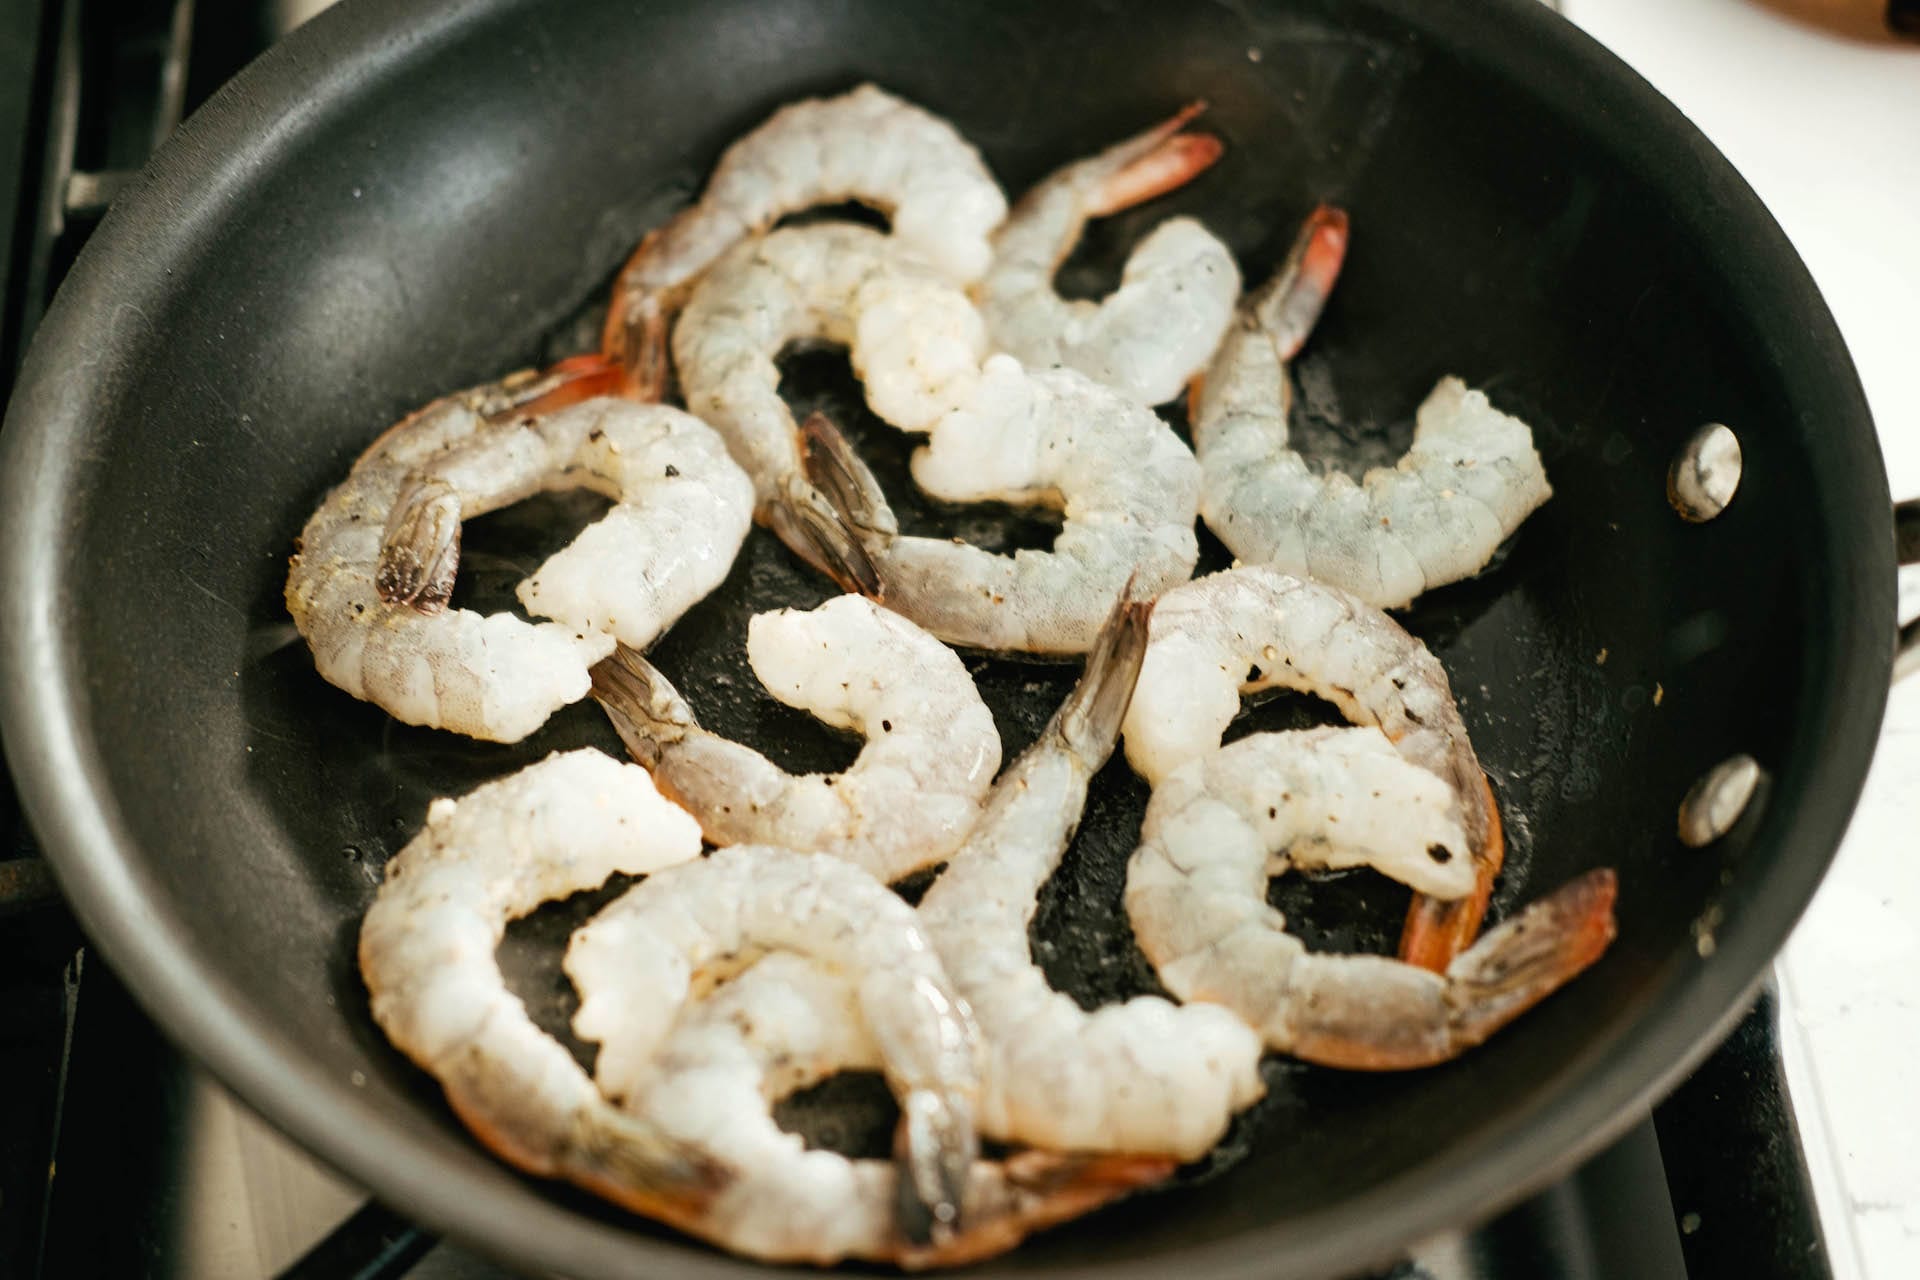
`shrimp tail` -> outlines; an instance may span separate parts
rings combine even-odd
[[[1184,185],[1219,160],[1224,145],[1213,135],[1184,133],[1180,131],[1205,109],[1206,103],[1198,101],[1189,104],[1172,118],[1103,152],[1093,163],[1105,173],[1090,195],[1085,211],[1090,218],[1106,216],[1143,203]]]
[[[713,1200],[735,1179],[735,1172],[713,1156],[656,1131],[651,1125],[617,1111],[580,1112],[564,1162],[569,1180],[632,1211],[692,1230],[706,1218]]]
[[[387,603],[410,605],[421,613],[432,614],[442,611],[450,600],[460,558],[461,507],[459,494],[445,481],[413,478],[404,485],[386,524],[374,582],[380,598]]]
[[[1343,209],[1323,204],[1315,208],[1306,219],[1285,261],[1275,275],[1249,298],[1247,308],[1254,324],[1271,336],[1280,359],[1291,360],[1308,339],[1318,320],[1342,268],[1349,238],[1349,217]]]
[[[622,269],[614,287],[613,299],[602,333],[602,354],[621,371],[621,392],[631,398],[648,404],[665,400],[669,377],[668,337],[672,317],[678,309],[678,291],[641,286],[634,278],[645,270],[659,249],[663,236],[673,223],[647,234]]]
[[[1467,896],[1446,901],[1417,893],[1409,906],[1400,944],[1400,959],[1437,973],[1445,973],[1451,963],[1475,942],[1498,874],[1504,860],[1504,834],[1498,806],[1484,773],[1480,780],[1488,830],[1473,851],[1475,882]]]
[[[1129,707],[1146,652],[1153,602],[1132,600],[1134,580],[1131,576],[1094,641],[1081,678],[1056,713],[1047,731],[1058,735],[1092,770],[1100,767],[1111,753]]]
[[[811,502],[790,504],[790,510],[810,522],[807,530],[819,553],[832,564],[823,568],[846,588],[880,601],[885,599],[885,583],[880,564],[885,548],[899,532],[897,522],[876,478],[830,418],[817,410],[806,419],[800,429],[807,497],[826,503],[826,511],[817,510]]]
[[[1613,910],[1618,885],[1614,871],[1602,868],[1575,879],[1491,931],[1438,975],[1381,957],[1304,957],[1295,963],[1284,1047],[1298,1057],[1322,1065],[1345,1069],[1381,1071],[1413,1069],[1443,1063],[1480,1044],[1591,965],[1608,947],[1617,931]]]
[[[1618,889],[1616,872],[1601,867],[1572,881],[1495,928],[1450,964],[1446,975],[1455,1012],[1453,1038],[1460,1048],[1475,1046],[1592,964],[1606,950],[1618,932],[1613,909]]]
[[[873,474],[836,425],[824,412],[814,411],[800,427],[806,476],[827,497],[846,524],[863,533],[889,538],[898,534],[898,524]]]
[[[928,1247],[908,1246],[893,1261],[908,1270],[955,1266],[978,1261],[1006,1251],[1034,1232],[1078,1217],[1169,1177],[1178,1163],[1167,1157],[1076,1153],[1028,1150],[1010,1154],[1001,1165],[1004,1177],[991,1206],[976,1215],[952,1238]]]
[[[883,593],[882,580],[861,533],[849,524],[830,497],[798,477],[789,479],[782,493],[769,504],[764,517],[769,527],[784,544],[809,565],[828,576],[845,591],[879,600]]]
[[[895,1160],[899,1167],[897,1213],[902,1235],[915,1245],[943,1245],[965,1227],[968,1177],[979,1147],[969,1104],[933,1089],[912,1089],[905,1098],[895,1140]]]
[[[666,677],[638,652],[623,644],[590,669],[592,695],[604,710],[635,762],[650,770],[657,769],[665,749],[699,728],[691,708]]]

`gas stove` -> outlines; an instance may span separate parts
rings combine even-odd
[[[510,1271],[410,1224],[295,1149],[172,1047],[140,1011],[62,905],[9,785],[0,783],[0,1275],[36,1278],[167,1277],[225,1280],[409,1277],[413,1280],[502,1280]],[[1659,1108],[1574,1175],[1491,1221],[1425,1242],[1385,1275],[1397,1280],[1785,1278],[1860,1275],[1846,1190],[1817,1189],[1834,1175],[1831,1152],[1803,1147],[1803,1129],[1824,1134],[1830,1108],[1792,1100],[1807,1087],[1789,1069],[1807,1055],[1803,1036],[1770,983],[1724,1045]],[[191,0],[19,0],[0,9],[0,212],[12,229],[0,284],[0,366],[12,373],[53,290],[106,205],[184,113],[323,0],[242,0],[197,8]],[[1624,22],[1634,0],[1585,0],[1560,6],[1596,28]],[[1801,975],[1788,963],[1788,993]]]

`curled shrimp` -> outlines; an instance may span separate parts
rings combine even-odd
[[[688,407],[722,434],[755,483],[760,518],[795,552],[851,589],[878,590],[859,543],[846,539],[805,480],[799,430],[782,395],[776,357],[791,342],[818,338],[846,345],[875,413],[905,431],[928,431],[951,406],[971,399],[986,350],[984,323],[966,295],[889,237],[858,225],[823,224],[777,231],[739,247],[716,264],[695,289],[674,332],[675,357]]]
[[[1446,1061],[1477,1045],[1592,964],[1614,938],[1615,875],[1603,869],[1577,879],[1495,928],[1438,972],[1381,956],[1310,954],[1266,900],[1267,879],[1287,865],[1373,865],[1410,882],[1462,892],[1472,879],[1434,874],[1467,867],[1448,789],[1432,775],[1402,760],[1374,729],[1256,735],[1190,762],[1156,784],[1128,874],[1126,904],[1136,940],[1170,990],[1185,1000],[1224,1004],[1258,1029],[1269,1047],[1327,1066],[1372,1070],[1409,1069]]]
[[[1239,559],[1326,581],[1380,607],[1404,606],[1426,590],[1470,576],[1485,567],[1500,545],[1552,492],[1526,424],[1493,408],[1486,396],[1453,377],[1443,378],[1418,409],[1413,445],[1394,467],[1370,470],[1358,485],[1343,472],[1316,473],[1289,444],[1288,415],[1293,393],[1286,364],[1306,340],[1344,259],[1348,227],[1345,212],[1322,206],[1309,218],[1287,262],[1270,282],[1249,296],[1194,398],[1191,416],[1194,445],[1204,473],[1201,516]]]
[[[782,610],[755,615],[748,624],[747,655],[756,675],[773,696],[836,727],[854,729],[867,739],[855,763],[839,775],[791,775],[751,748],[706,731],[665,677],[638,655],[623,649],[593,670],[595,693],[636,760],[647,767],[661,790],[692,812],[715,845],[759,843],[840,856],[886,883],[944,860],[976,822],[1002,755],[998,731],[971,678],[955,653],[905,619],[849,594],[810,611]]]
[[[857,200],[889,213],[893,236],[954,283],[968,285],[984,274],[992,254],[987,238],[1006,216],[1006,199],[977,152],[949,123],[868,83],[842,95],[790,103],[725,151],[699,201],[643,240],[619,275],[602,349],[626,366],[631,392],[641,399],[656,400],[665,392],[667,327],[690,286],[732,246],[773,226],[781,217],[814,206]]]
[[[993,264],[979,288],[980,304],[993,343],[1031,369],[1068,366],[1146,406],[1169,401],[1207,365],[1232,320],[1242,281],[1230,250],[1192,218],[1174,218],[1161,223],[1130,253],[1117,291],[1100,302],[1063,300],[1053,289],[1053,276],[1079,240],[1086,222],[1140,204],[1186,183],[1217,160],[1222,146],[1214,137],[1180,132],[1205,105],[1196,103],[1154,128],[1055,172],[1024,195],[995,237]]]
[[[1173,1162],[1027,1150],[973,1163],[966,1182],[967,1224],[941,1247],[924,1242],[925,1232],[903,1229],[899,1170],[890,1162],[810,1149],[774,1121],[768,1104],[844,1070],[879,1070],[883,1051],[862,1015],[857,983],[791,953],[774,952],[687,1010],[655,1057],[652,1075],[629,1106],[742,1173],[711,1202],[698,1233],[736,1252],[769,1261],[808,1262],[823,1266],[851,1257],[915,1268],[969,1262],[1007,1250],[1032,1231],[1080,1214],[1170,1173]]]
[[[967,1192],[978,1145],[974,1121],[980,1039],[964,1002],[957,997],[908,904],[864,872],[834,857],[739,844],[646,880],[612,903],[573,936],[563,963],[580,996],[574,1031],[600,1047],[594,1075],[603,1093],[620,1104],[641,1098],[673,1022],[700,989],[735,972],[762,950],[789,950],[810,958],[843,976],[856,989],[860,1015],[879,1048],[884,1072],[902,1110],[899,1134],[903,1228],[920,1243],[944,1246],[966,1229]],[[671,1224],[703,1236],[717,1227],[702,1213],[664,1217]]]
[[[1139,774],[1155,785],[1179,768],[1216,750],[1245,693],[1281,687],[1324,697],[1355,724],[1376,726],[1391,739],[1401,757],[1446,782],[1456,797],[1475,872],[1472,892],[1451,900],[1416,894],[1402,941],[1401,957],[1428,969],[1443,970],[1476,934],[1505,852],[1499,813],[1440,664],[1422,644],[1381,611],[1333,587],[1256,566],[1220,572],[1166,593],[1157,606],[1141,679],[1124,727],[1127,758]]]
[[[1112,751],[1146,647],[1149,605],[1121,602],[1101,634],[1081,680],[1037,740],[999,779],[977,828],[921,902],[920,913],[929,939],[984,1030],[986,1053],[978,1118],[983,1132],[993,1137],[1053,1148],[1198,1158],[1220,1139],[1234,1113],[1261,1097],[1259,1037],[1229,1011],[1208,1005],[1180,1006],[1146,995],[1088,1013],[1072,997],[1054,990],[1031,956],[1028,932],[1040,889],[1057,868],[1081,816],[1089,781]]]
[[[686,412],[590,394],[606,379],[591,358],[542,377],[510,379],[439,400],[382,435],[308,520],[288,576],[285,599],[324,679],[406,721],[499,741],[517,741],[589,689],[588,669],[621,639],[642,647],[725,577],[750,525],[751,487],[714,432]],[[527,611],[556,620],[541,624],[447,608],[457,571],[461,520],[517,502],[541,489],[585,486],[615,499],[616,506],[518,586]]]
[[[394,857],[361,927],[358,955],[374,1018],[399,1050],[439,1081],[455,1113],[489,1149],[528,1173],[571,1181],[641,1213],[682,1217],[701,1212],[733,1175],[724,1165],[645,1118],[623,1114],[606,1101],[566,1048],[537,1027],[505,985],[494,956],[508,922],[545,902],[598,886],[614,873],[644,874],[699,856],[700,838],[695,822],[658,795],[642,769],[587,749],[553,756],[457,800],[435,800],[423,830]]]
[[[1000,501],[1059,508],[1065,520],[1051,548],[999,555],[960,541],[903,534],[874,477],[833,425],[818,413],[803,426],[809,475],[860,539],[881,583],[881,601],[949,643],[982,649],[1060,654],[1084,653],[1094,644],[1111,600],[1131,578],[1145,597],[1187,580],[1199,556],[1193,521],[1198,496],[1199,470],[1189,450],[1155,413],[1069,369],[1029,373],[1005,355],[988,358],[969,402],[943,415],[912,460],[913,477],[928,494],[952,502]]]

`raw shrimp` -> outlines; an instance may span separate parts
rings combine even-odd
[[[796,553],[837,577],[848,589],[874,590],[870,575],[863,581],[859,545],[847,547],[813,516],[821,505],[805,482],[799,434],[791,410],[781,395],[777,355],[795,340],[822,339],[846,345],[874,412],[902,430],[928,431],[950,407],[971,400],[987,348],[983,321],[967,296],[890,238],[863,226],[824,224],[780,230],[742,245],[719,262],[697,286],[674,333],[674,352],[688,407],[720,432],[754,481],[761,519]],[[838,570],[841,563],[855,566],[853,576]]]
[[[595,1075],[602,1092],[619,1104],[636,1100],[655,1074],[654,1059],[683,1008],[706,987],[729,976],[765,950],[789,950],[814,959],[844,977],[856,989],[859,1012],[878,1047],[888,1082],[901,1105],[902,1218],[935,1246],[949,1244],[966,1229],[966,1197],[978,1144],[973,1118],[978,1087],[979,1037],[965,1003],[957,997],[909,905],[868,874],[834,857],[740,844],[647,880],[616,900],[573,936],[564,965],[581,997],[573,1028],[581,1038],[600,1044]],[[666,1219],[698,1235],[714,1224],[700,1215]]]
[[[1172,1171],[1171,1160],[1026,1151],[972,1165],[967,1184],[968,1223],[957,1237],[938,1249],[916,1242],[924,1233],[902,1228],[899,1173],[891,1162],[807,1149],[801,1139],[776,1125],[768,1104],[843,1070],[879,1070],[882,1050],[867,1029],[855,983],[796,954],[774,952],[685,1012],[654,1059],[654,1072],[630,1105],[669,1132],[699,1146],[742,1174],[719,1194],[694,1229],[714,1243],[763,1260],[830,1264],[850,1257],[914,1267],[957,1264],[1004,1251],[1032,1231],[1083,1213]]]
[[[1142,1153],[1194,1160],[1220,1139],[1232,1115],[1261,1096],[1259,1037],[1226,1009],[1206,1005],[1178,1006],[1158,997],[1140,997],[1088,1013],[1069,995],[1053,990],[1031,955],[1028,932],[1040,889],[1057,868],[1082,812],[1089,781],[1111,753],[1146,646],[1149,605],[1121,602],[1088,658],[1086,673],[1041,735],[996,784],[984,817],[919,907],[928,938],[982,1026],[987,1052],[977,1119],[988,1136],[1051,1148]]]
[[[1498,811],[1437,658],[1385,614],[1337,588],[1303,580],[1267,567],[1247,567],[1214,574],[1167,593],[1158,604],[1140,683],[1125,725],[1126,756],[1137,772],[1154,785],[1188,763],[1215,751],[1244,694],[1280,687],[1322,696],[1356,724],[1377,726],[1392,740],[1401,757],[1443,779],[1453,790],[1476,870],[1473,892],[1450,902],[1416,895],[1402,943],[1402,958],[1431,969],[1443,969],[1475,936],[1505,850]]]
[[[543,379],[493,384],[435,402],[380,437],[306,524],[287,581],[285,601],[324,678],[402,720],[500,741],[517,741],[589,688],[588,668],[621,640],[643,646],[724,578],[750,524],[751,486],[711,429],[682,411],[603,397],[567,404],[568,395],[597,380],[591,361]],[[528,611],[557,620],[546,624],[446,608],[457,569],[460,521],[550,488],[588,487],[616,498],[616,506],[520,585],[517,594]]]
[[[1287,417],[1293,395],[1287,365],[1312,328],[1346,251],[1347,219],[1340,210],[1321,207],[1310,218],[1288,262],[1268,285],[1250,295],[1194,398],[1191,416],[1194,444],[1205,477],[1200,514],[1239,559],[1326,581],[1380,607],[1402,607],[1426,590],[1470,576],[1484,567],[1504,540],[1552,493],[1528,426],[1492,407],[1486,396],[1453,377],[1443,378],[1418,409],[1412,446],[1394,467],[1370,470],[1358,485],[1342,471],[1318,473],[1289,445]]]
[[[1100,302],[1064,300],[1054,291],[1053,276],[1079,240],[1087,221],[1142,203],[1191,180],[1218,158],[1222,146],[1214,137],[1179,132],[1204,105],[1195,104],[1159,126],[1055,172],[1024,196],[994,239],[994,262],[980,286],[980,304],[994,345],[1030,368],[1071,367],[1147,406],[1171,400],[1208,363],[1232,320],[1242,281],[1230,250],[1192,218],[1164,221],[1135,248],[1124,267],[1119,290]]]
[[[1028,373],[1009,357],[996,354],[986,362],[971,400],[938,420],[928,444],[912,457],[913,476],[928,494],[952,502],[1002,501],[1059,508],[1065,521],[1050,550],[998,555],[956,540],[903,535],[873,476],[833,426],[817,414],[804,427],[809,475],[861,538],[881,580],[881,601],[953,645],[1057,654],[1084,653],[1092,646],[1110,601],[1131,577],[1145,597],[1187,580],[1199,556],[1194,526],[1199,470],[1189,450],[1155,413],[1069,369]]]
[[[1266,900],[1268,877],[1288,865],[1373,865],[1418,886],[1458,893],[1471,886],[1461,835],[1445,784],[1397,756],[1376,729],[1257,735],[1187,763],[1156,784],[1129,869],[1125,901],[1136,939],[1169,990],[1186,1000],[1223,1004],[1258,1029],[1268,1046],[1326,1066],[1374,1070],[1408,1069],[1446,1061],[1481,1042],[1594,962],[1614,937],[1615,877],[1608,869],[1584,875],[1498,927],[1452,961],[1442,974],[1383,956],[1310,954]]]
[[[699,201],[643,240],[617,280],[603,344],[607,353],[625,363],[634,395],[657,400],[665,390],[667,328],[687,289],[730,248],[789,214],[814,206],[857,200],[889,214],[893,236],[949,280],[963,286],[980,279],[992,257],[988,237],[1007,215],[1004,195],[976,151],[947,122],[868,83],[840,96],[794,102],[727,148]]]
[[[643,770],[587,749],[556,755],[456,800],[438,799],[429,807],[425,829],[394,857],[360,930],[359,961],[375,1019],[397,1048],[438,1079],[454,1111],[484,1144],[513,1165],[536,1175],[567,1179],[639,1212],[676,1218],[699,1214],[735,1174],[721,1163],[645,1118],[625,1115],[605,1100],[566,1048],[538,1028],[505,985],[494,956],[507,922],[549,901],[600,885],[613,873],[644,874],[699,856],[697,824],[657,794]]]
[[[594,669],[595,692],[635,759],[647,767],[664,792],[693,813],[714,844],[762,843],[843,857],[886,883],[945,859],[976,822],[1001,758],[998,731],[971,678],[954,652],[905,619],[849,594],[810,611],[782,610],[755,615],[748,624],[747,655],[762,684],[780,701],[867,738],[858,759],[843,774],[792,776],[751,748],[701,729],[687,704],[655,668],[625,648]]]

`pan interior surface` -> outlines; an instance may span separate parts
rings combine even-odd
[[[283,608],[285,564],[303,520],[381,427],[435,395],[565,351],[637,237],[692,195],[721,148],[783,101],[872,79],[948,117],[979,146],[1009,192],[1202,96],[1226,158],[1187,190],[1093,227],[1062,281],[1081,294],[1110,288],[1128,246],[1162,217],[1193,212],[1233,246],[1250,283],[1267,275],[1316,201],[1352,210],[1350,263],[1297,372],[1303,435],[1405,445],[1415,407],[1441,374],[1459,374],[1532,425],[1556,492],[1485,576],[1429,595],[1405,619],[1444,661],[1507,818],[1509,864],[1494,904],[1502,915],[1594,865],[1619,869],[1621,936],[1598,968],[1461,1062],[1417,1074],[1364,1076],[1268,1060],[1269,1098],[1239,1123],[1224,1154],[1147,1199],[1047,1234],[979,1272],[1301,1276],[1370,1262],[1419,1233],[1491,1208],[1571,1165],[1679,1071],[1738,1003],[1797,915],[1845,826],[1877,728],[1893,599],[1886,489],[1864,404],[1831,321],[1781,235],[1720,158],[1643,84],[1536,5],[1288,4],[1072,7],[851,0],[730,0],[685,6],[491,0],[458,7],[354,2],[299,33],[196,116],[90,246],[42,334],[7,428],[6,564],[23,586],[7,607],[7,732],[31,810],[88,925],[151,1008],[256,1105],[385,1199],[521,1262],[578,1274],[733,1274],[743,1265],[492,1162],[372,1024],[354,962],[357,928],[386,860],[419,827],[426,805],[567,746],[619,747],[595,707],[574,706],[513,748],[403,726],[322,683]],[[760,694],[743,656],[746,617],[828,594],[758,531],[727,582],[656,653],[711,728],[764,745],[789,768],[837,768],[853,747]],[[1118,760],[1098,778],[1083,828],[1036,920],[1037,953],[1057,982],[1090,1003],[1153,988],[1117,905],[1146,790]],[[1044,546],[1047,528],[1013,515],[938,510],[905,479],[907,441],[868,419],[842,357],[804,352],[787,362],[789,395],[848,423],[912,528]],[[1280,882],[1274,899],[1318,946],[1387,950],[1406,893],[1351,876]],[[472,525],[459,602],[498,608],[582,504],[549,499]],[[1715,847],[1686,851],[1674,836],[1676,804],[1702,770],[1744,751],[1776,780],[1764,809]],[[1746,460],[1740,491],[1720,519],[1692,526],[1668,509],[1663,485],[1672,454],[1706,421],[1732,425]],[[1013,756],[1072,685],[1073,666],[970,658]],[[516,986],[548,1025],[563,1026],[570,996],[553,960],[566,909],[519,929],[503,953]],[[1324,720],[1316,704],[1290,699],[1250,709],[1234,733]]]

